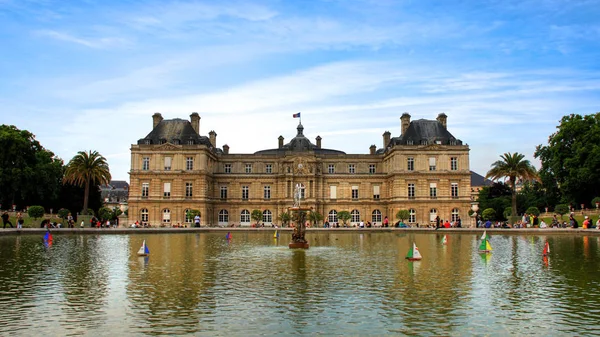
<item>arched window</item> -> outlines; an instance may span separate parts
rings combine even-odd
[[[459,217],[459,212],[458,208],[454,208],[453,210],[452,208],[451,217],[452,221],[457,221]]]
[[[351,222],[355,223],[360,222],[360,212],[357,210],[355,209],[351,211]]]
[[[374,223],[381,223],[382,221],[382,215],[380,211],[376,209],[372,213],[372,218],[371,222]]]
[[[435,222],[436,221],[437,213],[437,209],[433,208],[430,211],[430,220],[431,222]]]
[[[272,221],[272,212],[270,210],[266,210],[264,211],[263,212],[263,217],[262,219],[263,223],[271,223]]]
[[[242,223],[250,223],[250,212],[248,210],[244,210],[241,212],[240,221]]]
[[[163,218],[162,222],[166,224],[170,223],[171,221],[171,211],[168,209],[164,209],[163,212]]]
[[[186,209],[184,212],[185,219],[185,223],[191,223],[193,221],[193,217],[190,213],[191,209]]]
[[[227,223],[228,221],[228,211],[224,209],[223,209],[219,211],[218,216],[218,222],[223,223]]]
[[[328,221],[331,223],[337,223],[338,221],[337,215],[337,211],[335,210],[331,210],[328,214]]]
[[[147,223],[149,220],[149,214],[148,209],[144,208],[142,208],[140,214],[141,212],[141,220],[144,224],[145,221]]]
[[[411,209],[413,208],[409,209],[409,217],[408,222],[411,223],[416,223],[416,213],[415,209]]]

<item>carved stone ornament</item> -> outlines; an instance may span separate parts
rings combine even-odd
[[[298,175],[305,175],[312,171],[309,164],[307,164],[304,160],[300,159],[295,163],[294,173]]]

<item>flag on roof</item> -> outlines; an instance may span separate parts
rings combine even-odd
[[[295,114],[293,114],[293,118],[300,118],[301,114],[300,116],[300,112],[299,112]]]

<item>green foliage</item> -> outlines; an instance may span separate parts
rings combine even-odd
[[[491,208],[495,210],[495,214],[499,215],[503,215],[505,209],[511,206],[511,191],[509,187],[505,184],[501,183],[494,183],[493,185],[484,187],[480,190],[478,198],[479,205],[479,209],[483,210]]]
[[[522,209],[533,206],[539,209],[544,209],[549,206],[558,203],[559,199],[556,197],[548,193],[545,187],[540,182],[534,181],[532,182],[525,182],[517,197],[518,205],[521,205],[523,208],[518,209],[518,214],[522,214],[524,209]]]
[[[314,225],[318,223],[319,221],[323,220],[323,215],[322,215],[318,212],[314,211],[310,211],[307,216],[307,219]]]
[[[65,219],[67,219],[69,213],[71,213],[68,209],[62,208],[58,210],[57,214],[60,218]]]
[[[531,206],[533,207],[529,207],[525,212],[525,213],[530,214],[532,214],[539,217],[540,211],[537,207]]]
[[[282,223],[283,227],[284,226],[288,225],[292,217],[291,216],[289,212],[283,212],[285,213],[281,213],[278,218]]]
[[[405,209],[401,210],[399,210],[396,214],[396,219],[400,220],[400,221],[404,222],[404,220],[409,218],[409,211]]]
[[[128,210],[127,208],[124,212],[125,215],[128,216]]]
[[[256,225],[257,224],[261,221],[262,221],[263,216],[263,212],[260,210],[256,209],[251,212],[251,219],[255,221]]]
[[[89,208],[86,211],[82,212],[82,216],[83,215],[95,216],[95,213],[93,209]]]
[[[194,219],[196,215],[201,216],[201,214],[200,210],[194,209],[189,209],[191,210],[187,210],[186,217],[192,219],[192,220]]]
[[[563,217],[563,215],[568,213],[569,212],[569,208],[567,204],[559,204],[555,206],[554,211],[556,213],[561,215],[561,220]]]
[[[512,211],[512,207],[509,207],[505,208],[505,209],[503,213],[504,218],[509,219],[511,217]]]
[[[541,160],[540,176],[544,185],[550,194],[560,195],[562,203],[573,202],[577,204],[586,203],[595,196],[600,195],[600,113],[582,116],[575,113],[562,118],[556,132],[550,135],[547,146],[537,145],[534,156]]]
[[[66,168],[63,180],[66,183],[85,187],[83,208],[84,210],[88,208],[90,185],[94,185],[95,186],[110,183],[111,176],[108,164],[105,158],[96,151],[90,151],[87,152],[81,151],[71,159]]]
[[[485,220],[494,220],[496,217],[496,211],[492,208],[487,208],[489,209],[485,209],[482,213],[482,218]]]
[[[120,208],[115,206],[112,211],[113,211],[113,218],[116,218],[122,214],[123,214],[123,212]]]
[[[98,210],[98,215],[100,219],[104,221],[106,220],[110,220],[112,219],[114,214],[112,210],[106,207],[103,207]]]
[[[596,208],[596,203],[600,203],[600,197],[594,197],[591,202],[591,204],[592,208]]]
[[[45,212],[44,208],[41,206],[38,205],[34,206],[30,206],[27,211],[27,213],[31,218],[36,219],[43,217]]]
[[[28,205],[39,205],[51,208],[58,198],[63,170],[63,161],[54,155],[51,151],[47,150],[36,140],[34,135],[25,130],[20,130],[14,126],[0,125],[0,172],[0,203],[4,205],[17,205],[17,209],[23,208]]]
[[[344,225],[348,224],[347,223],[347,221],[351,219],[351,213],[347,211],[339,211],[337,215],[338,219],[341,220]]]
[[[512,193],[512,212],[511,216],[515,216],[517,211],[517,202],[516,183],[519,178],[526,181],[533,180],[538,180],[539,178],[534,167],[530,163],[529,161],[524,159],[524,155],[517,153],[512,154],[509,152],[500,156],[501,160],[494,162],[491,169],[487,172],[486,177],[495,180],[503,178],[508,178]]]

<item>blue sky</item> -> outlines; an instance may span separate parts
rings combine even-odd
[[[0,107],[2,122],[32,131],[40,142],[67,162],[78,150],[97,150],[108,159],[114,179],[128,179],[131,145],[151,131],[153,112],[161,112],[164,118],[189,118],[191,111],[201,114],[201,135],[216,130],[218,147],[228,143],[232,153],[249,153],[277,146],[277,137],[282,134],[288,142],[295,134],[298,119],[292,119],[292,113],[301,112],[307,138],[323,137],[322,146],[352,153],[368,153],[371,143],[381,147],[383,131],[399,136],[401,114],[408,111],[414,119],[433,119],[441,112],[448,114],[448,130],[471,147],[471,170],[484,174],[503,152],[521,152],[538,167],[533,155],[536,145],[545,144],[562,116],[570,113],[587,114],[600,111],[600,1],[395,1],[391,0],[255,1],[104,1],[0,0]]]

